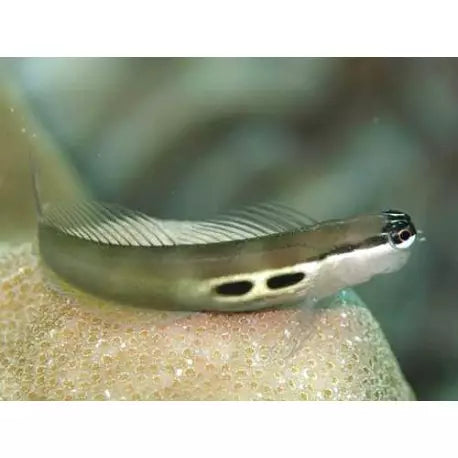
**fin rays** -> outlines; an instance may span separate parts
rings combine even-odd
[[[250,239],[306,229],[311,225],[310,221],[317,223],[306,215],[280,204],[265,203],[232,211],[209,220],[193,221],[159,220],[136,211],[125,209],[116,205],[107,205],[95,202],[83,202],[66,207],[60,206],[52,207],[43,213],[43,222],[69,235],[98,243],[126,246],[149,246],[198,245]]]

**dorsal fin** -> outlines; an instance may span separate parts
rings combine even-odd
[[[63,206],[55,206],[47,208],[42,222],[72,236],[102,244],[126,246],[161,246],[184,245],[199,245],[257,238],[277,234],[303,230],[310,226],[310,218],[297,211],[280,204],[266,203],[247,207],[229,212],[208,220],[194,221],[163,220],[151,217],[140,212],[126,209],[116,205],[93,202],[84,202]]]

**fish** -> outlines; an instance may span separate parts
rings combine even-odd
[[[337,220],[316,221],[299,211],[278,203],[263,203],[237,209],[202,221],[161,219],[114,204],[88,200],[69,203],[40,206],[38,222],[38,244],[42,262],[62,279],[83,291],[105,299],[147,308],[191,312],[246,312],[272,308],[292,307],[304,302],[315,302],[341,290],[367,281],[376,275],[397,271],[406,263],[418,233],[409,215],[401,211],[391,210]]]

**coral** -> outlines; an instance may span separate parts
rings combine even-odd
[[[413,393],[404,378],[380,328],[367,308],[352,291],[345,291],[314,310],[290,309],[238,314],[186,314],[139,309],[103,301],[60,285],[47,275],[29,243],[16,247],[4,247],[0,254],[0,337],[2,344],[0,356],[0,399],[9,400],[339,400],[413,400]]]

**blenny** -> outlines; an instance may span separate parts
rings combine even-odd
[[[345,219],[316,222],[296,211],[280,205],[263,204],[245,208],[203,221],[162,220],[115,205],[88,201],[65,205],[47,205],[39,208],[39,248],[44,263],[67,282],[85,291],[104,298],[155,309],[236,312],[291,306],[311,298],[315,300],[326,297],[344,288],[365,282],[375,275],[397,271],[407,262],[411,246],[416,239],[416,230],[409,216],[403,212],[392,210]]]

